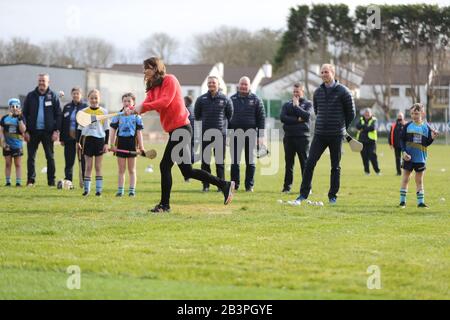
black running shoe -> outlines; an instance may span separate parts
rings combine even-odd
[[[20,183],[16,183],[16,187],[21,187],[22,185]]]
[[[135,193],[134,192],[130,192],[129,195],[129,197],[135,197]]]
[[[96,192],[95,196],[100,197],[101,196],[101,192]]]
[[[89,192],[85,191],[84,191],[82,195],[83,196],[88,196],[89,194]]]
[[[159,204],[154,207],[154,208],[150,210],[153,213],[159,213],[170,212],[170,207],[166,205]]]
[[[116,192],[116,197],[122,197],[124,194],[120,192],[118,192],[117,194]]]
[[[406,203],[404,202],[400,202],[399,207],[403,209],[404,208],[406,207]]]
[[[429,208],[428,205],[427,205],[424,203],[420,203],[420,205],[419,203],[417,207],[420,208],[427,208],[428,209]]]
[[[9,182],[5,184],[5,187],[11,187],[11,183]]]
[[[232,181],[230,182],[226,182],[226,184],[222,191],[223,191],[224,197],[224,205],[227,205],[232,202],[233,194],[235,183],[236,182]]]

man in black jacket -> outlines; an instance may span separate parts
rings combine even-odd
[[[388,138],[388,141],[391,149],[394,149],[396,166],[397,176],[401,176],[401,146],[400,142],[401,134],[406,123],[403,112],[399,112],[397,116],[397,121],[392,124]]]
[[[233,129],[232,141],[230,145],[232,161],[231,170],[231,180],[235,182],[235,190],[238,190],[240,183],[240,162],[242,151],[245,148],[245,160],[246,164],[245,179],[245,190],[248,192],[253,192],[254,184],[254,177],[256,169],[254,158],[254,151],[256,143],[261,144],[264,136],[265,120],[265,113],[262,101],[254,93],[250,92],[250,79],[245,76],[240,79],[237,93],[231,96],[231,100],[233,104],[234,112],[233,117],[228,128]],[[241,139],[237,136],[242,135]]]
[[[364,111],[358,122],[356,123],[357,135],[357,140],[363,144],[363,148],[361,153],[364,169],[366,175],[370,175],[370,169],[369,162],[372,163],[373,168],[376,174],[379,175],[381,174],[379,166],[376,152],[377,130],[376,131],[377,119],[372,114],[372,110],[368,108],[364,110]]]
[[[356,113],[353,98],[349,89],[335,80],[335,69],[333,65],[329,64],[324,64],[321,68],[321,75],[323,82],[320,87],[315,90],[313,98],[313,105],[316,116],[315,129],[314,135],[302,180],[299,197],[294,202],[294,204],[299,204],[304,200],[306,200],[310,192],[314,169],[318,161],[325,150],[328,146],[330,152],[331,170],[330,188],[328,194],[329,204],[335,204],[337,200],[337,195],[340,185],[340,165],[342,142],[347,129],[355,117]]]
[[[310,116],[312,109],[312,103],[304,98],[304,88],[302,84],[296,82],[293,89],[293,96],[292,100],[284,104],[281,111],[280,119],[283,124],[284,135],[283,142],[285,154],[285,171],[284,184],[282,192],[289,193],[293,182],[293,170],[296,153],[300,162],[302,176],[304,171],[309,149],[310,125]]]
[[[194,110],[195,120],[202,122],[202,162],[201,169],[211,173],[210,163],[211,159],[211,152],[214,148],[217,178],[225,179],[224,163],[225,155],[227,121],[231,120],[233,113],[233,106],[231,100],[219,90],[219,82],[217,77],[213,76],[209,76],[207,80],[208,88],[208,92],[197,98]],[[209,184],[204,182],[203,191],[209,192]],[[212,147],[205,152],[205,149],[212,143]],[[207,130],[210,137],[204,136]]]
[[[76,115],[78,111],[88,107],[87,104],[82,102],[82,93],[80,87],[76,87],[71,90],[72,101],[64,106],[62,113],[62,121],[60,137],[60,143],[64,146],[65,168],[65,180],[73,181],[73,168],[77,150],[76,150],[78,126],[76,120]],[[84,157],[80,157],[84,168]],[[81,168],[80,169],[83,173],[85,171]]]
[[[58,140],[61,123],[61,113],[59,96],[49,88],[49,74],[39,74],[38,79],[38,85],[35,90],[31,91],[27,96],[24,103],[23,114],[26,122],[27,130],[25,137],[27,144],[28,157],[27,162],[27,185],[30,186],[34,185],[36,176],[35,167],[35,158],[39,143],[42,143],[44,149],[47,162],[47,181],[49,186],[55,186],[55,179],[54,142]]]

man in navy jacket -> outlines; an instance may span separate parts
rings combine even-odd
[[[210,163],[211,157],[211,153],[204,150],[213,142],[213,148],[209,149],[211,151],[214,149],[217,177],[224,180],[225,178],[224,164],[226,139],[227,121],[231,120],[233,113],[233,106],[231,100],[219,90],[219,85],[218,78],[214,76],[209,76],[207,81],[208,87],[208,92],[197,98],[194,110],[195,120],[202,122],[202,162],[201,169],[211,173]],[[205,139],[205,132],[210,129],[214,129],[216,134],[212,136],[211,142],[209,139]],[[209,192],[209,184],[205,182],[203,185],[203,192]],[[220,135],[220,141],[215,141],[219,135]]]
[[[303,174],[309,150],[310,124],[310,117],[312,109],[312,103],[304,98],[304,89],[303,85],[299,83],[295,83],[293,89],[293,99],[283,105],[280,116],[280,119],[283,124],[284,135],[283,142],[285,154],[285,173],[284,184],[282,192],[286,193],[290,192],[293,180],[293,170],[296,153],[300,161],[301,173]]]
[[[49,88],[49,74],[39,74],[38,79],[38,85],[35,90],[31,91],[27,96],[24,103],[23,114],[26,122],[27,130],[25,137],[27,144],[28,157],[27,162],[27,186],[34,185],[36,176],[35,167],[35,158],[39,143],[42,143],[44,149],[47,162],[47,181],[49,186],[55,186],[55,173],[54,148],[54,142],[59,139],[59,133],[61,125],[61,112],[59,96]]]
[[[309,154],[304,171],[299,196],[295,201],[297,204],[304,200],[306,200],[310,192],[314,169],[318,161],[327,147],[330,151],[331,169],[330,188],[328,194],[329,204],[335,204],[337,200],[337,195],[340,185],[340,165],[342,142],[348,128],[355,117],[356,111],[354,101],[351,93],[348,88],[338,82],[335,78],[335,67],[330,64],[324,64],[321,68],[321,75],[323,82],[314,92],[313,101],[313,105],[316,117],[314,136],[311,145]]]
[[[230,97],[233,103],[234,111],[233,117],[228,127],[233,130],[232,140],[230,144],[232,160],[231,171],[231,180],[235,182],[235,189],[238,190],[240,183],[240,162],[242,150],[245,149],[245,160],[246,164],[245,181],[245,190],[252,193],[254,185],[254,178],[256,167],[254,159],[254,151],[256,143],[260,143],[264,135],[265,123],[265,113],[262,101],[254,93],[250,92],[250,79],[245,76],[240,79],[237,93]],[[243,139],[237,139],[240,133],[244,135]]]

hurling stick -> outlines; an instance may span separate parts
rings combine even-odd
[[[350,148],[353,152],[361,152],[363,148],[363,144],[353,138],[347,133],[345,136],[346,140],[349,144]]]
[[[81,111],[76,114],[76,120],[78,124],[84,127],[96,122],[99,121],[121,115],[124,113],[122,112],[115,113],[103,115],[92,115],[87,113],[83,111]]]
[[[109,150],[113,152],[118,152],[127,154],[140,155],[147,158],[152,159],[154,159],[157,155],[157,154],[156,150],[152,149],[149,150],[144,152],[144,151],[139,152],[135,151],[123,150],[122,149],[110,148]]]

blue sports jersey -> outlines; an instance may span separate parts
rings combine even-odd
[[[110,126],[118,131],[116,136],[123,137],[135,137],[137,130],[143,130],[143,125],[142,118],[137,115],[130,115],[128,116],[118,116],[114,117],[111,121]]]
[[[416,163],[425,163],[427,159],[427,147],[432,144],[433,140],[431,136],[432,131],[428,124],[424,123],[418,124],[414,122],[408,122],[403,129],[401,139],[401,143],[402,151],[405,152],[411,156],[411,162]]]
[[[8,144],[11,149],[22,149],[23,142],[23,138],[22,135],[19,130],[18,118],[14,117],[10,115],[6,115],[0,120],[0,124],[3,128],[4,135],[6,144]]]

